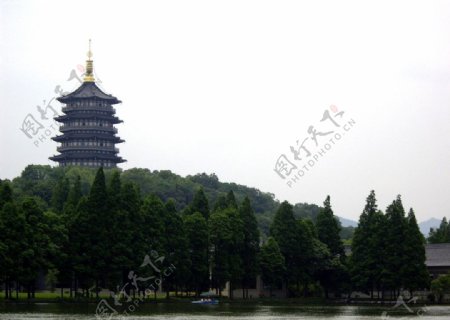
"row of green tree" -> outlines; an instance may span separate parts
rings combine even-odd
[[[429,233],[428,242],[433,244],[440,243],[450,243],[450,226],[448,222],[446,217],[443,217],[443,218],[438,228],[431,228]]]
[[[412,291],[429,287],[430,278],[425,263],[425,239],[419,229],[413,209],[406,214],[400,196],[388,206],[385,213],[378,210],[374,191],[372,191],[367,199],[365,207],[360,217],[358,226],[355,231],[352,244],[351,266],[352,282],[355,288],[368,291],[373,298],[374,292],[392,291],[394,296],[398,296],[401,288]]]
[[[217,198],[212,206],[201,187],[193,198],[183,210],[179,210],[175,200],[169,198],[163,201],[158,195],[152,194],[142,198],[139,188],[134,183],[124,182],[119,171],[113,171],[107,184],[103,169],[99,169],[88,192],[84,191],[80,177],[71,180],[66,176],[61,177],[51,193],[49,210],[43,210],[39,204],[42,199],[31,196],[15,199],[9,181],[0,184],[0,281],[4,283],[7,298],[13,298],[15,289],[24,288],[31,298],[34,294],[36,281],[42,273],[53,276],[59,287],[70,288],[71,295],[80,292],[85,296],[98,293],[100,288],[106,288],[116,293],[144,290],[161,278],[164,291],[182,291],[199,293],[212,287],[220,294],[228,281],[231,289],[241,288],[244,297],[248,297],[248,289],[254,287],[257,275],[261,275],[265,285],[271,290],[285,287],[290,296],[349,292],[356,289],[368,292],[389,291],[395,293],[402,289],[415,290],[429,286],[425,264],[424,239],[420,232],[412,209],[406,217],[400,196],[388,207],[385,214],[377,209],[375,193],[371,191],[355,232],[351,256],[345,252],[340,236],[341,227],[333,212],[328,196],[314,220],[296,217],[294,207],[286,201],[279,206],[270,225],[269,237],[262,242],[251,201],[247,196],[241,201],[237,201],[233,191]]]
[[[155,292],[161,279],[164,291],[186,291],[199,293],[212,287],[220,293],[228,281],[245,290],[254,280],[258,269],[259,233],[254,213],[249,199],[245,197],[238,207],[233,191],[219,198],[212,209],[201,187],[191,202],[181,213],[172,198],[164,202],[156,195],[150,195],[142,199],[137,186],[131,183],[122,183],[119,171],[115,171],[107,185],[103,169],[99,169],[88,194],[84,195],[79,176],[72,184],[66,176],[60,180],[52,191],[50,210],[43,211],[38,204],[43,200],[35,197],[25,197],[15,202],[9,182],[0,183],[0,280],[5,286],[6,298],[12,298],[23,287],[30,297],[34,297],[36,281],[42,273],[55,275],[58,287],[70,288],[71,296],[80,291],[82,296],[98,295],[100,288],[107,288],[116,293],[123,291],[128,293],[152,288]],[[139,285],[139,281],[147,282]]]

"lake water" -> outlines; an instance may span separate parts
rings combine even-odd
[[[193,305],[186,303],[160,303],[158,304],[143,304],[138,306],[124,318],[130,320],[137,319],[141,320],[150,319],[194,320],[231,319],[236,320],[241,319],[270,320],[305,319],[309,320],[316,319],[353,319],[371,320],[380,319],[409,319],[414,318],[424,320],[439,320],[450,319],[450,306],[444,306],[420,306],[410,306],[412,313],[402,306],[396,309],[391,306],[325,306],[289,304],[283,303],[273,305],[255,304],[222,303],[216,306]],[[20,304],[0,305],[0,319],[22,320],[29,319],[80,320],[95,319],[96,304],[49,304],[39,303],[30,305]],[[121,314],[111,319],[122,319]]]

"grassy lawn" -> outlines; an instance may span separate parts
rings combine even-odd
[[[53,292],[48,291],[44,291],[36,292],[34,300],[45,301],[49,301],[53,300],[56,301],[61,300],[61,293],[59,288]],[[24,301],[28,300],[27,292],[19,292],[18,297],[20,301]],[[109,293],[105,292],[101,292],[98,297],[101,299],[105,298],[106,299],[110,298]],[[156,300],[162,300],[166,298],[166,293],[157,293]],[[64,290],[64,294],[63,296],[64,300],[70,300],[70,294],[68,290]],[[0,300],[4,300],[5,296],[5,292],[1,290],[0,295]],[[147,298],[150,300],[154,300],[154,295],[153,293]],[[16,297],[16,291],[12,291],[13,301]],[[86,297],[80,297],[79,300],[86,300]],[[89,299],[96,302],[96,297]],[[174,294],[171,293],[171,297],[174,297]],[[73,297],[72,300],[76,300]]]

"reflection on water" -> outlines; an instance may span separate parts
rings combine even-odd
[[[450,319],[450,307],[444,306],[428,306],[422,316],[410,314],[405,310],[393,310],[391,306],[378,306],[374,307],[360,306],[328,306],[288,304],[267,305],[259,304],[253,304],[223,303],[217,306],[193,305],[186,303],[161,303],[157,304],[143,304],[137,307],[136,311],[125,318],[130,320],[137,319],[142,320],[149,319],[158,320],[162,319],[177,320],[194,320],[231,319],[235,320],[242,319],[272,320],[303,319],[339,319],[343,320],[350,319],[368,319],[372,320],[383,319],[382,313],[387,311],[387,316],[392,319],[408,319],[413,318],[424,320],[439,319],[437,320]],[[82,320],[95,319],[95,304],[40,304],[12,304],[0,305],[0,319],[22,320],[29,319]],[[122,317],[113,317],[114,320]],[[413,311],[419,311],[418,307]]]

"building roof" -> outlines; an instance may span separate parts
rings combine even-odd
[[[102,100],[108,100],[108,103],[112,104],[116,104],[122,102],[115,97],[109,94],[104,93],[94,82],[83,82],[81,86],[71,93],[62,96],[56,99],[63,103],[65,103],[73,99],[77,99],[96,98]]]
[[[437,244],[425,244],[426,262],[426,267],[450,267],[450,243],[441,243]],[[349,245],[344,246],[345,254],[350,257],[351,254],[351,246]]]
[[[426,263],[427,267],[442,267],[446,266],[450,267],[450,243],[442,243],[438,244],[426,244],[425,248],[426,254]]]

